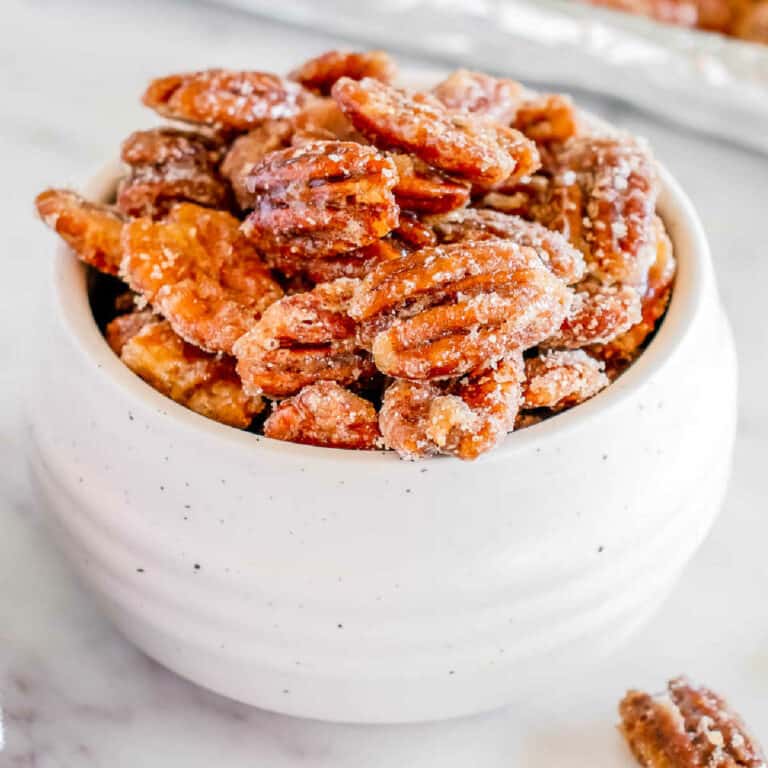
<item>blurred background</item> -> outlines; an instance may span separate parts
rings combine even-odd
[[[684,670],[728,692],[760,733],[768,735],[768,612],[764,608],[766,496],[763,465],[768,452],[768,327],[764,312],[768,265],[765,231],[768,203],[768,47],[597,8],[572,0],[545,2],[466,0],[363,2],[156,1],[4,0],[0,7],[0,206],[4,289],[0,327],[0,448],[0,766],[144,768],[230,766],[369,768],[380,766],[542,766],[566,762],[593,766],[630,765],[611,727],[619,694],[630,684],[653,688]],[[82,593],[48,541],[28,489],[24,464],[26,424],[22,405],[25,376],[46,377],[55,388],[57,372],[40,370],[34,348],[36,316],[46,312],[53,237],[32,217],[32,198],[47,185],[80,187],[99,166],[116,157],[121,140],[133,130],[157,123],[138,99],[149,78],[173,72],[218,66],[286,72],[305,58],[335,47],[384,47],[398,55],[401,65],[441,69],[471,66],[574,92],[579,103],[621,126],[647,137],[659,158],[680,181],[697,206],[712,245],[721,290],[737,340],[741,371],[740,422],[734,476],[723,517],[661,614],[601,674],[579,702],[567,701],[555,690],[548,711],[503,712],[458,723],[379,729],[306,723],[251,710],[192,687],[147,661],[117,636]]]

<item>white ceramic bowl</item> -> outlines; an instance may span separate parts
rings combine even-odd
[[[408,463],[389,453],[348,452],[277,442],[208,421],[158,394],[122,365],[101,336],[89,308],[85,269],[61,246],[54,261],[53,296],[45,321],[40,391],[33,394],[32,476],[71,559],[123,632],[152,657],[191,680],[226,695],[270,710],[331,720],[379,722],[445,718],[492,708],[549,684],[555,675],[586,663],[632,632],[661,601],[709,528],[721,502],[728,474],[735,422],[736,367],[731,336],[718,299],[706,240],[691,203],[664,170],[660,210],[676,247],[680,271],[668,315],[646,353],[615,384],[584,405],[508,437],[501,447],[470,464],[447,458]],[[115,169],[98,177],[87,192],[101,198],[114,188]]]

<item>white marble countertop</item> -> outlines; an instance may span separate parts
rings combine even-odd
[[[150,75],[215,64],[283,70],[309,53],[333,46],[335,41],[192,2],[56,2],[5,0],[0,11],[0,214],[5,288],[0,326],[0,441],[0,704],[3,714],[0,766],[47,768],[168,768],[251,767],[386,768],[588,765],[592,767],[632,765],[614,729],[616,703],[626,686],[656,687],[682,671],[725,691],[768,742],[768,611],[764,597],[768,565],[765,553],[768,517],[764,463],[768,453],[768,323],[765,319],[768,266],[764,233],[768,216],[768,159],[663,125],[615,103],[591,100],[592,109],[647,136],[698,205],[712,244],[723,297],[735,331],[741,366],[740,418],[733,479],[720,521],[661,612],[625,649],[586,676],[592,679],[575,701],[553,691],[546,707],[507,711],[450,723],[393,727],[343,726],[296,720],[255,710],[198,689],[147,660],[112,629],[77,583],[49,539],[27,481],[24,462],[25,428],[20,396],[25,375],[48,377],[55,387],[55,371],[41,371],[34,352],[25,341],[32,326],[53,240],[32,217],[32,196],[46,185],[76,185],[113,153],[126,132],[153,120],[138,104],[138,95]]]

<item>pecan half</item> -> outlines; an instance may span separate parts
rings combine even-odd
[[[658,187],[653,160],[645,148],[629,138],[601,137],[580,137],[568,141],[557,154],[558,170],[549,193],[549,220],[542,223],[566,232],[574,244],[579,245],[585,253],[590,271],[603,282],[642,283],[655,256],[654,218]]]
[[[324,141],[270,153],[249,175],[246,185],[253,209],[243,224],[243,230],[250,240],[264,251],[298,254],[305,258],[329,256],[367,245],[384,236],[397,226],[399,212],[392,191],[397,179],[394,163],[375,149],[352,142]]]
[[[762,748],[750,734],[741,718],[730,709],[725,701],[710,689],[696,686],[684,678],[669,681],[666,694],[654,696],[638,691],[629,691],[620,704],[621,730],[636,759],[646,768],[698,768],[703,765],[712,768],[766,768],[766,758]]]
[[[521,101],[512,121],[512,126],[539,144],[547,144],[555,142],[564,142],[577,134],[579,130],[579,122],[577,112],[569,97],[558,94],[546,94],[539,96],[526,98]]]
[[[106,340],[116,355],[120,355],[125,344],[147,325],[153,322],[159,322],[162,318],[158,317],[152,310],[138,310],[119,315],[106,326],[105,333]]]
[[[352,124],[332,98],[313,98],[307,102],[299,113],[292,121],[295,131],[292,141],[293,146],[299,146],[315,140],[327,140],[356,141],[360,143],[366,143],[364,139],[354,128]]]
[[[612,285],[606,286],[591,280],[576,286],[574,298],[568,313],[559,331],[544,343],[549,347],[575,349],[590,345],[610,342],[641,321],[641,294],[632,286]]]
[[[228,206],[228,189],[215,170],[222,149],[214,141],[203,135],[171,128],[159,128],[132,133],[123,144],[121,156],[123,161],[131,167],[130,175],[122,181],[118,190],[117,206],[129,216],[156,216],[165,214],[173,202],[187,201],[214,208]]]
[[[333,281],[342,277],[362,279],[380,262],[401,258],[406,252],[404,246],[398,240],[388,237],[358,249],[326,258],[304,258],[291,254],[275,254],[268,256],[270,265],[288,278],[300,276],[315,284]]]
[[[522,84],[513,80],[498,78],[482,73],[459,68],[431,90],[434,96],[451,111],[464,111],[485,116],[501,124],[508,125],[516,115],[523,92]]]
[[[450,179],[411,156],[400,154],[392,154],[398,173],[398,181],[394,188],[394,194],[399,206],[403,209],[416,212],[434,214],[445,213],[467,205],[470,198],[470,189],[468,185]]]
[[[318,446],[368,450],[375,448],[380,435],[376,410],[371,403],[332,381],[321,381],[305,387],[296,396],[279,403],[264,424],[264,435],[275,439]]]
[[[124,255],[119,273],[128,284],[168,320],[176,333],[189,342],[209,351],[230,353],[235,340],[248,330],[268,306],[282,295],[282,291],[255,250],[239,231],[239,221],[225,211],[215,211],[189,203],[181,203],[173,206],[167,218],[160,221],[142,217],[126,225],[122,240]]]
[[[584,275],[586,267],[582,253],[567,241],[564,236],[536,222],[527,221],[521,217],[487,209],[470,208],[457,211],[441,216],[429,217],[426,221],[433,229],[440,243],[449,243],[495,239],[510,239],[522,245],[536,248],[545,263],[555,275],[567,284],[577,283]]]
[[[144,104],[165,117],[222,128],[243,131],[251,130],[266,120],[290,118],[298,113],[307,95],[300,85],[270,73],[219,69],[211,69],[197,72],[171,75],[153,80],[146,90],[142,98]]]
[[[145,312],[119,317],[107,327],[107,335],[114,347],[120,344],[120,357],[126,365],[155,389],[179,403],[204,416],[234,427],[246,428],[264,406],[262,398],[246,396],[236,373],[233,358],[211,355],[186,342],[174,332],[167,321],[146,321]],[[131,335],[128,326],[133,322],[136,332]]]
[[[397,451],[403,458],[412,459],[440,453],[456,456],[465,460],[471,460],[491,449],[513,428],[520,401],[520,384],[522,363],[519,353],[491,368],[484,368],[446,386],[433,382],[394,381],[385,391],[379,421],[386,446]]]
[[[300,83],[305,87],[324,95],[328,95],[334,83],[342,77],[348,77],[354,80],[359,80],[368,77],[387,83],[393,81],[397,75],[397,65],[386,52],[378,50],[366,52],[349,52],[332,50],[305,62],[290,74],[290,78]]]
[[[593,396],[609,384],[609,380],[604,371],[604,364],[580,350],[563,350],[544,352],[525,361],[525,382],[523,386],[523,408],[527,409],[546,408],[560,410],[574,406]]]
[[[121,236],[125,220],[113,207],[89,202],[73,191],[58,189],[48,189],[38,195],[35,201],[36,208],[43,222],[60,236],[82,261],[102,272],[114,275],[118,273],[122,255]]]
[[[399,225],[393,232],[401,241],[413,249],[417,249],[429,246],[433,246],[437,244],[437,238],[433,229],[416,214],[409,211],[402,211],[400,217]]]
[[[490,364],[515,350],[534,346],[552,334],[562,323],[571,301],[571,291],[545,267],[537,250],[509,240],[461,243],[422,249],[400,259],[379,264],[361,283],[350,306],[350,314],[361,322],[360,337],[362,343],[371,347],[377,367],[385,374],[405,379],[432,379],[461,375]]]
[[[234,353],[238,360],[237,368],[246,391],[252,394],[263,394],[278,398],[293,395],[306,386],[321,381],[334,381],[343,385],[352,383],[372,370],[366,354],[359,349],[355,341],[356,323],[347,315],[347,306],[356,285],[356,280],[343,278],[333,282],[319,285],[309,292],[295,294],[284,298],[270,306],[251,330],[240,338],[234,346]]]
[[[641,297],[641,318],[639,322],[624,333],[604,345],[594,348],[594,353],[612,365],[631,362],[638,356],[643,345],[655,329],[658,322],[663,316],[669,303],[676,273],[676,263],[672,244],[660,219],[656,219],[657,240],[656,249],[656,258],[648,273],[647,279]]]
[[[247,191],[246,182],[255,167],[270,153],[288,146],[293,132],[293,125],[288,120],[268,120],[258,127],[236,139],[230,147],[220,167],[221,174],[230,182],[238,206],[243,210],[249,207],[252,197]]]
[[[454,176],[485,186],[492,186],[508,179],[524,177],[534,172],[540,163],[536,146],[516,130],[467,113],[451,112],[430,101],[416,100],[391,87],[369,78],[357,81],[342,77],[333,87],[332,94],[353,125],[378,146],[383,148],[400,149],[413,154],[425,162]]]
[[[761,2],[755,2],[751,7],[743,9],[736,22],[733,31],[735,35],[743,39],[758,43],[768,44],[768,2],[763,1]]]

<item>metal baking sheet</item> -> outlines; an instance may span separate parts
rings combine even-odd
[[[532,83],[549,83],[611,95],[690,127],[768,152],[768,46],[742,42],[711,33],[663,25],[647,19],[586,6],[572,0],[396,0],[372,2],[365,0],[214,0],[219,3],[392,50],[418,54],[440,63],[473,67],[516,77]]]

